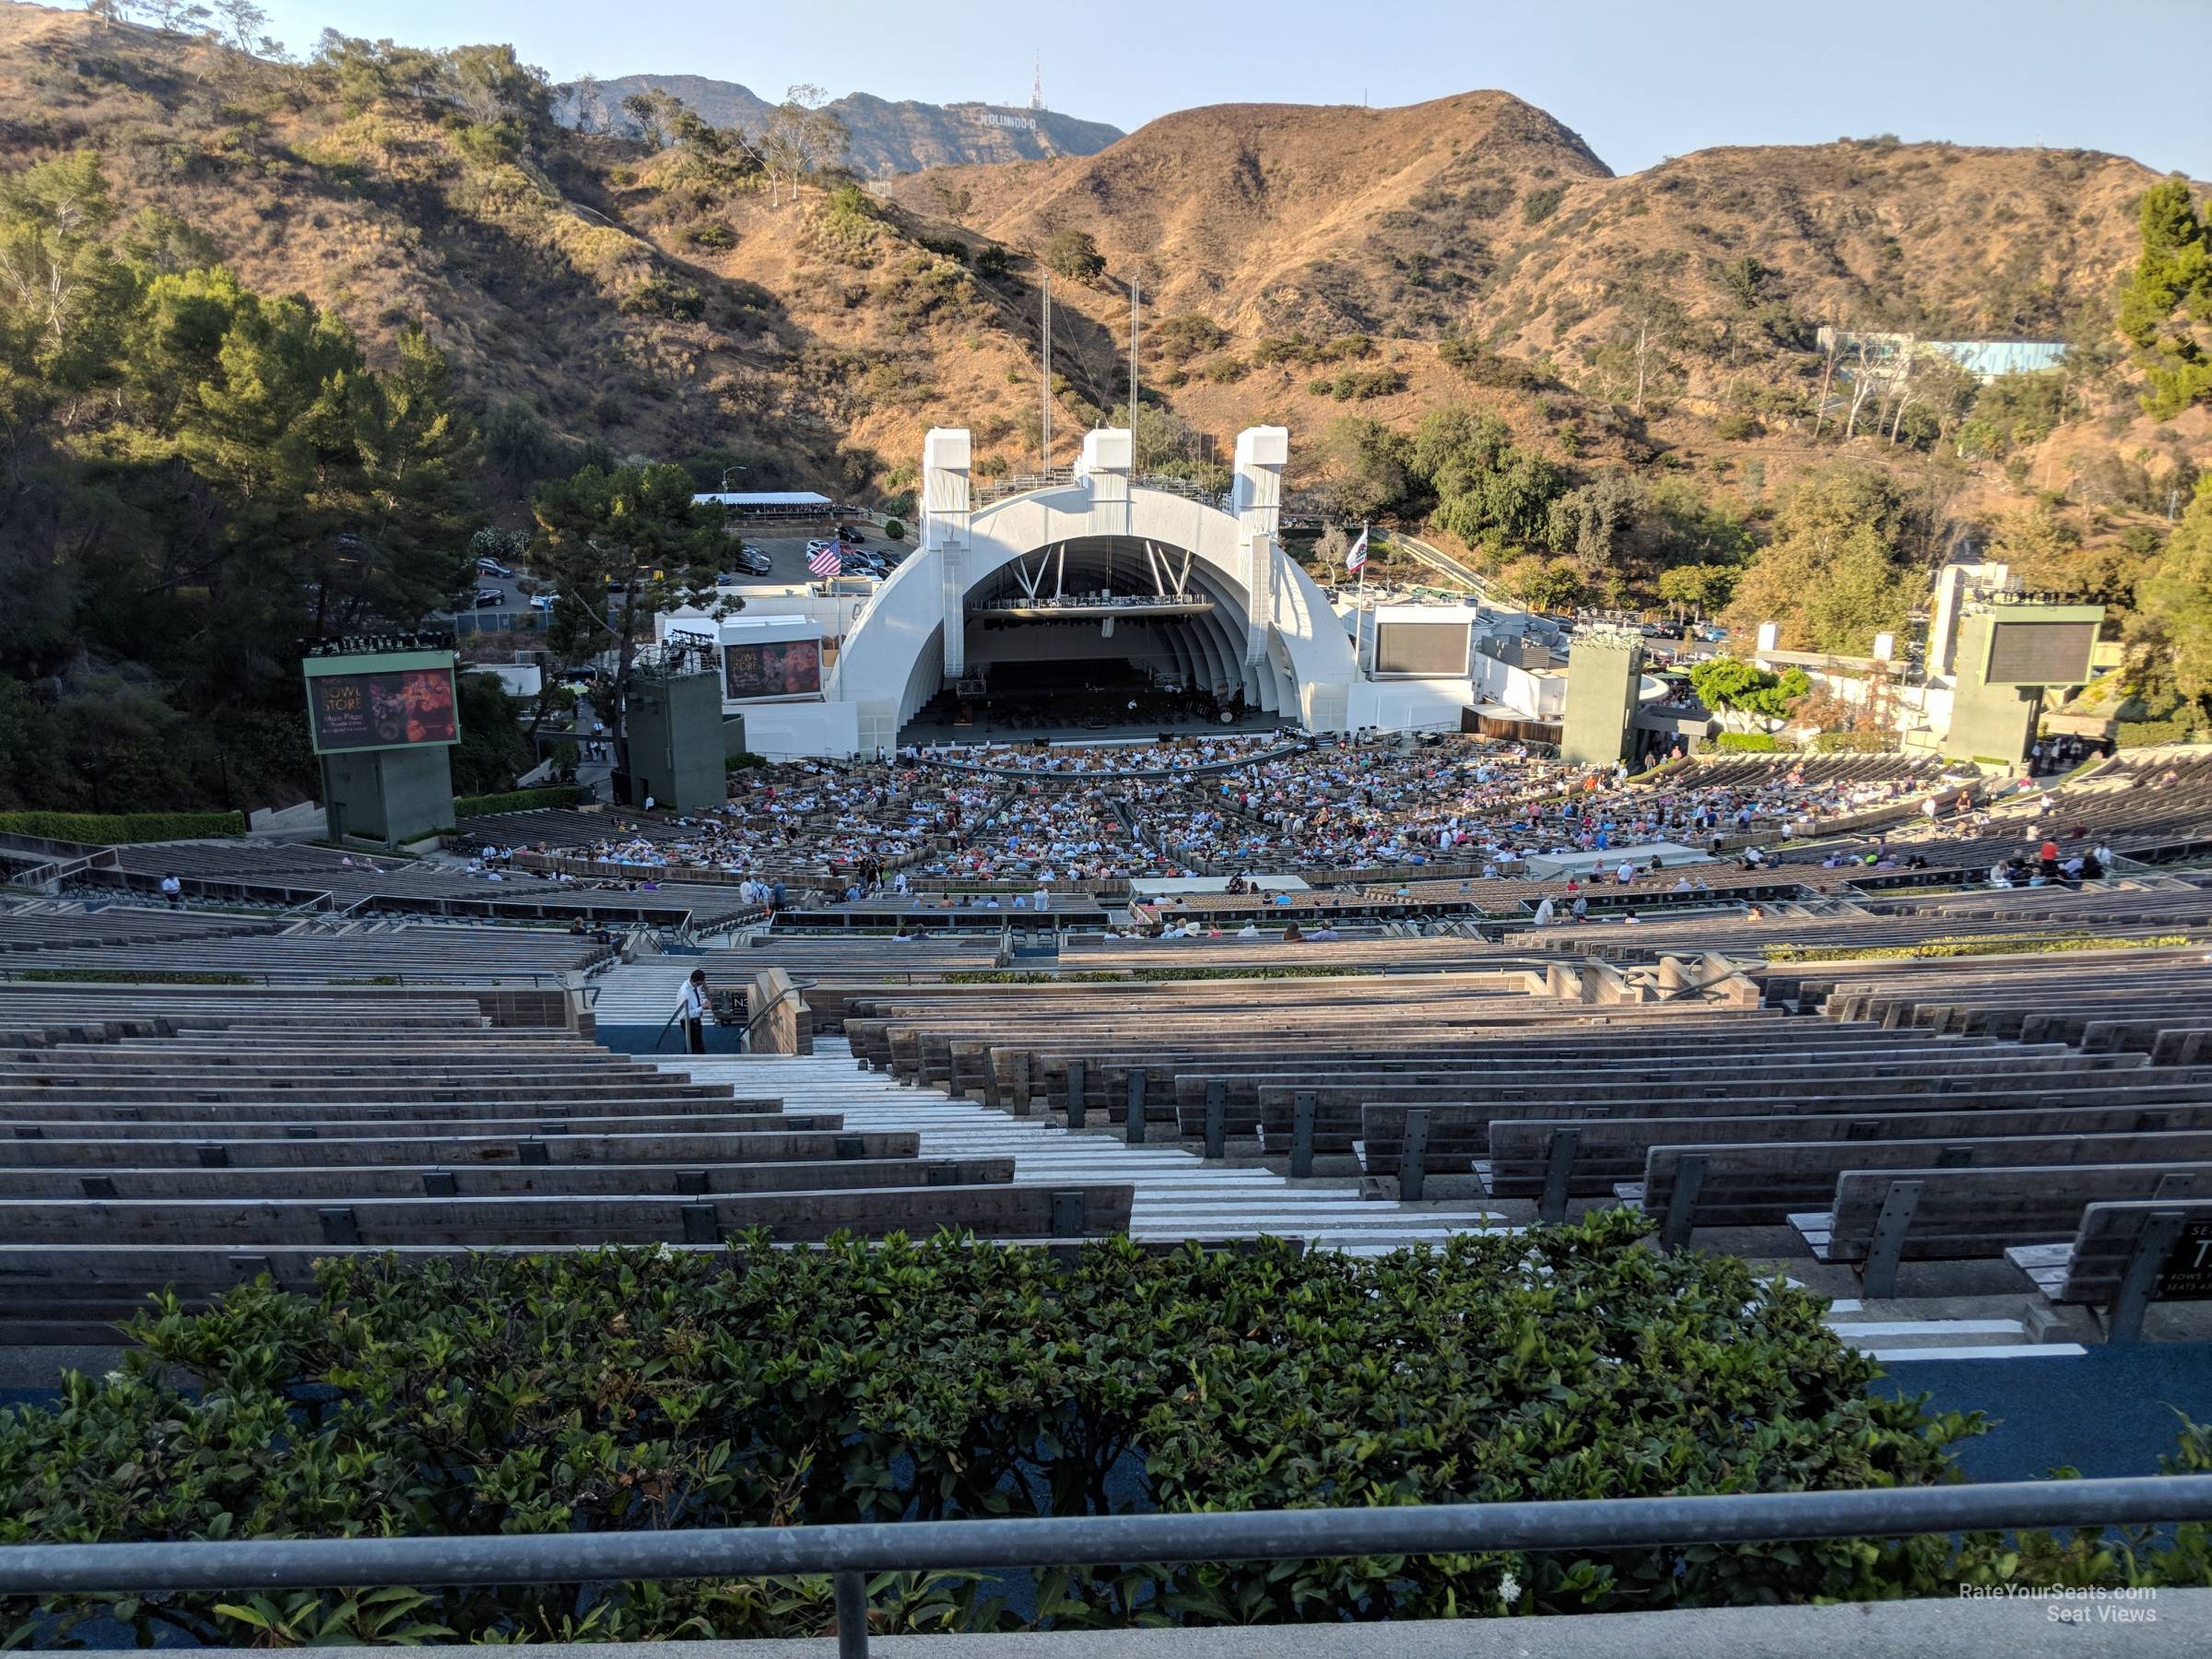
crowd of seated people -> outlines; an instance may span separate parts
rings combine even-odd
[[[1934,781],[1924,774],[1877,775],[1789,763],[1744,768],[1689,769],[1631,783],[1625,770],[1569,766],[1519,745],[1468,738],[1409,747],[1354,744],[1284,751],[1277,735],[1227,735],[1119,748],[1043,750],[988,745],[958,753],[1038,771],[1032,780],[938,764],[935,751],[902,750],[887,764],[790,763],[737,773],[724,806],[688,817],[611,817],[607,834],[561,851],[596,865],[652,873],[687,868],[764,880],[818,878],[834,893],[858,883],[866,897],[895,877],[1019,882],[1278,871],[1418,870],[1443,865],[1449,873],[1519,876],[1528,856],[1604,853],[1670,841],[1718,852],[1723,841],[1769,838],[1909,799]],[[508,850],[493,847],[481,866],[495,868]]]
[[[1005,769],[1052,776],[1110,777],[1143,772],[1195,771],[1250,759],[1282,748],[1298,739],[1281,732],[1210,735],[1154,744],[1046,747],[1032,744],[991,743],[924,748],[910,746],[900,750],[899,759],[909,764]]]
[[[1014,799],[987,830],[922,861],[915,872],[924,877],[993,880],[1097,880],[1178,873],[1172,865],[1134,836],[1111,797],[1096,786],[1050,792],[1033,786]]]
[[[1480,861],[1503,874],[1530,854],[1561,855],[1663,841],[1690,844],[1817,830],[1820,823],[1901,802],[1929,786],[1918,776],[1823,778],[1817,768],[1768,765],[1735,782],[1705,786],[1695,769],[1645,783],[1629,783],[1625,767],[1606,771],[1568,766],[1534,756],[1523,746],[1464,742],[1403,751],[1357,747],[1311,750],[1196,780],[1139,781],[1129,785],[1132,803],[1159,831],[1163,849],[1193,866],[1338,870]]]

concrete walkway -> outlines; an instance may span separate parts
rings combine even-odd
[[[1784,1655],[1818,1654],[1821,1659],[2015,1659],[2124,1655],[2130,1659],[2183,1659],[2212,1648],[2212,1589],[2166,1590],[2147,1599],[2097,1604],[2079,1592],[2007,1600],[1933,1599],[1819,1606],[1749,1607],[1548,1618],[1003,1635],[877,1637],[869,1647],[877,1659],[1782,1659]],[[838,1651],[834,1638],[805,1641],[688,1641],[669,1651],[681,1659],[814,1659]],[[638,1659],[664,1643],[535,1646],[541,1659]],[[390,1649],[340,1647],[317,1650],[331,1659],[381,1659]],[[247,1659],[258,1650],[202,1650],[208,1659]]]

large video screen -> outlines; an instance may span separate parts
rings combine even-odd
[[[1374,665],[1376,674],[1423,677],[1465,677],[1468,672],[1469,628],[1466,622],[1441,623],[1380,622],[1377,627]]]
[[[453,672],[450,666],[381,672],[318,675],[307,680],[313,745],[318,753],[453,744],[459,739]]]
[[[733,700],[818,694],[821,688],[820,645],[817,639],[746,644],[728,644],[724,647],[725,696]]]
[[[2090,677],[2090,663],[2099,629],[2095,621],[1998,621],[1994,626],[1984,679],[1992,685],[2070,686],[2085,684]]]

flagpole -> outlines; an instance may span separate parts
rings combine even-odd
[[[1356,666],[1364,675],[1366,652],[1366,632],[1364,598],[1367,563],[1372,552],[1368,543],[1370,529],[1368,521],[1363,521],[1360,547],[1362,553],[1356,602]]]

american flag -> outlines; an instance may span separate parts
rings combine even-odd
[[[841,559],[840,549],[831,545],[817,550],[808,558],[808,568],[818,576],[825,578],[834,578],[841,575]]]

